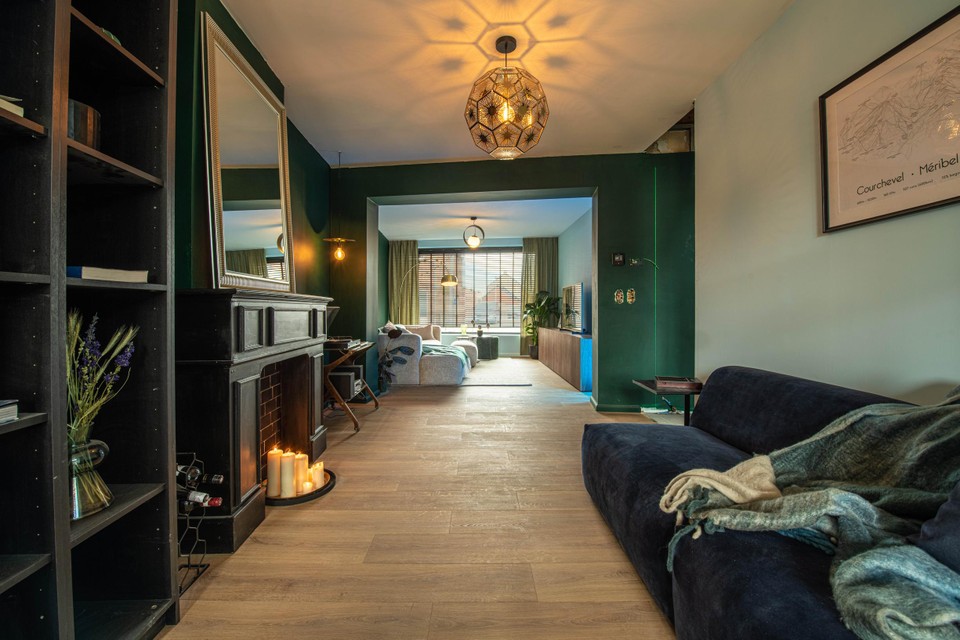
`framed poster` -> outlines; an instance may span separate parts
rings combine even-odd
[[[821,179],[823,202],[822,231],[828,232],[960,201],[960,21],[959,7],[820,97]]]

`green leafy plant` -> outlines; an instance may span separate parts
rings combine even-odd
[[[66,348],[68,407],[68,438],[72,447],[88,442],[94,419],[105,404],[117,395],[129,378],[131,360],[134,350],[133,340],[138,331],[137,327],[122,326],[116,330],[106,345],[102,347],[96,336],[97,318],[96,314],[81,337],[83,318],[75,309],[68,314]]]
[[[538,327],[556,326],[559,313],[560,298],[556,296],[550,296],[548,291],[539,291],[534,301],[525,304],[522,317],[524,334],[530,337],[531,343],[535,347],[538,343]]]

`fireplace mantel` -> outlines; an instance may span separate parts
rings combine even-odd
[[[322,422],[323,388],[323,347],[327,305],[332,298],[287,293],[233,289],[193,290],[177,291],[176,324],[177,451],[195,451],[209,472],[224,474],[224,485],[208,489],[224,498],[222,507],[208,509],[202,529],[210,552],[234,552],[265,517],[265,498],[261,483],[261,372],[267,366],[278,365],[282,390],[281,447],[308,453],[312,462],[326,447],[326,432]]]

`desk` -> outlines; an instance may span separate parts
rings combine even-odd
[[[325,364],[323,368],[324,385],[334,400],[339,405],[354,424],[354,431],[360,431],[360,421],[349,406],[348,402],[344,400],[330,380],[330,373],[340,366],[346,364],[353,364],[357,358],[374,346],[373,342],[365,341],[353,347],[341,349],[329,349],[332,359],[329,364]],[[375,405],[375,409],[379,408],[380,404],[378,399],[364,379],[362,383],[361,395],[369,394]]]
[[[678,389],[674,387],[670,387],[658,386],[657,381],[653,379],[641,380],[633,379],[632,383],[648,391],[660,396],[669,395],[680,395],[684,396],[684,417],[683,424],[688,427],[690,423],[691,397],[700,393],[701,388],[691,389]]]

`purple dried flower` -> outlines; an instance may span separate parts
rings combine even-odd
[[[132,342],[115,358],[115,364],[119,367],[124,368],[129,367],[132,355],[134,351],[134,345]]]

